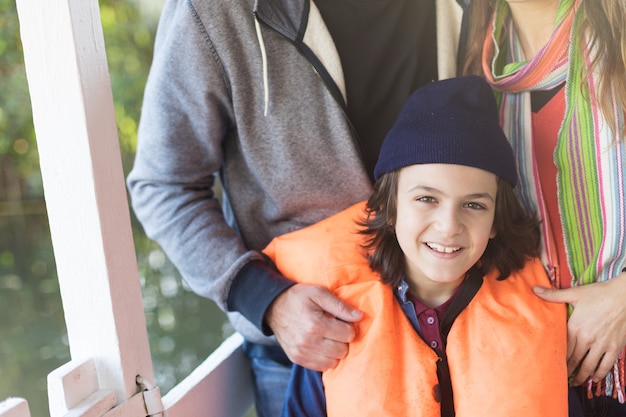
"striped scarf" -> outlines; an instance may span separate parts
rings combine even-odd
[[[549,90],[565,82],[566,111],[558,136],[554,159],[557,169],[558,198],[567,256],[567,262],[573,276],[572,286],[583,285],[612,278],[619,274],[626,265],[626,179],[626,145],[624,141],[618,143],[618,130],[608,126],[596,102],[597,74],[590,74],[583,80],[582,75],[583,66],[588,66],[591,53],[579,29],[583,11],[580,0],[561,0],[551,39],[530,62],[524,60],[520,43],[516,35],[506,0],[498,0],[483,48],[483,69],[487,79],[496,91],[501,110],[500,116],[504,130],[517,156],[521,182],[518,192],[526,208],[538,212],[541,218],[547,218],[547,210],[544,204],[532,141],[530,91]],[[613,396],[624,402],[624,352],[622,352],[610,374],[596,389],[596,395],[604,394]],[[542,260],[545,265],[552,265],[556,250],[551,242],[552,235],[547,222],[542,222]],[[549,270],[554,286],[561,287],[558,275]],[[614,103],[614,115],[622,115]]]

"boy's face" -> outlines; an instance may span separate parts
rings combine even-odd
[[[497,187],[497,178],[494,174],[477,168],[447,164],[424,164],[408,166],[400,170],[398,181],[397,212],[395,229],[398,242],[405,256],[407,279],[411,292],[428,305],[434,307],[446,301],[462,281],[467,271],[480,259],[491,237],[495,236],[493,228]]]

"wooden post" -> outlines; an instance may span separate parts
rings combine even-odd
[[[113,391],[119,404],[137,392],[136,375],[150,381],[154,380],[125,188],[99,9],[97,0],[17,0],[17,6],[29,85],[45,195],[72,359],[81,365],[87,360],[94,360],[98,389]],[[51,398],[51,409],[57,400]],[[74,394],[65,392],[67,398]]]
[[[25,399],[19,398],[8,398],[0,403],[0,417],[30,417],[30,412],[28,404]]]

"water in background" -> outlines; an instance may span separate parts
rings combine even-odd
[[[48,416],[47,387],[47,374],[70,360],[63,313],[44,202],[26,202],[0,203],[0,399],[14,396],[28,399],[32,417]],[[133,222],[140,280],[156,382],[163,395],[207,357],[233,331],[222,312],[209,300],[199,297],[190,291],[158,245],[146,238],[137,223]]]
[[[14,0],[0,0],[0,133],[0,401],[10,397],[22,397],[28,400],[32,417],[48,417],[47,374],[70,360],[63,312],[40,176],[38,171],[28,92],[18,31],[19,27]],[[156,382],[163,395],[206,358],[233,331],[222,312],[210,301],[192,293],[157,244],[147,239],[137,221],[132,217],[133,231],[146,320]],[[132,163],[136,128],[144,83],[151,60],[153,37],[163,0],[99,0],[116,109],[123,162],[126,174]]]

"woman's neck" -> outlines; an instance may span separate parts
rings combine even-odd
[[[508,0],[515,26],[524,54],[526,60],[530,60],[535,57],[538,53],[548,42],[555,28],[555,21],[559,4],[559,0],[534,0],[522,1]]]

